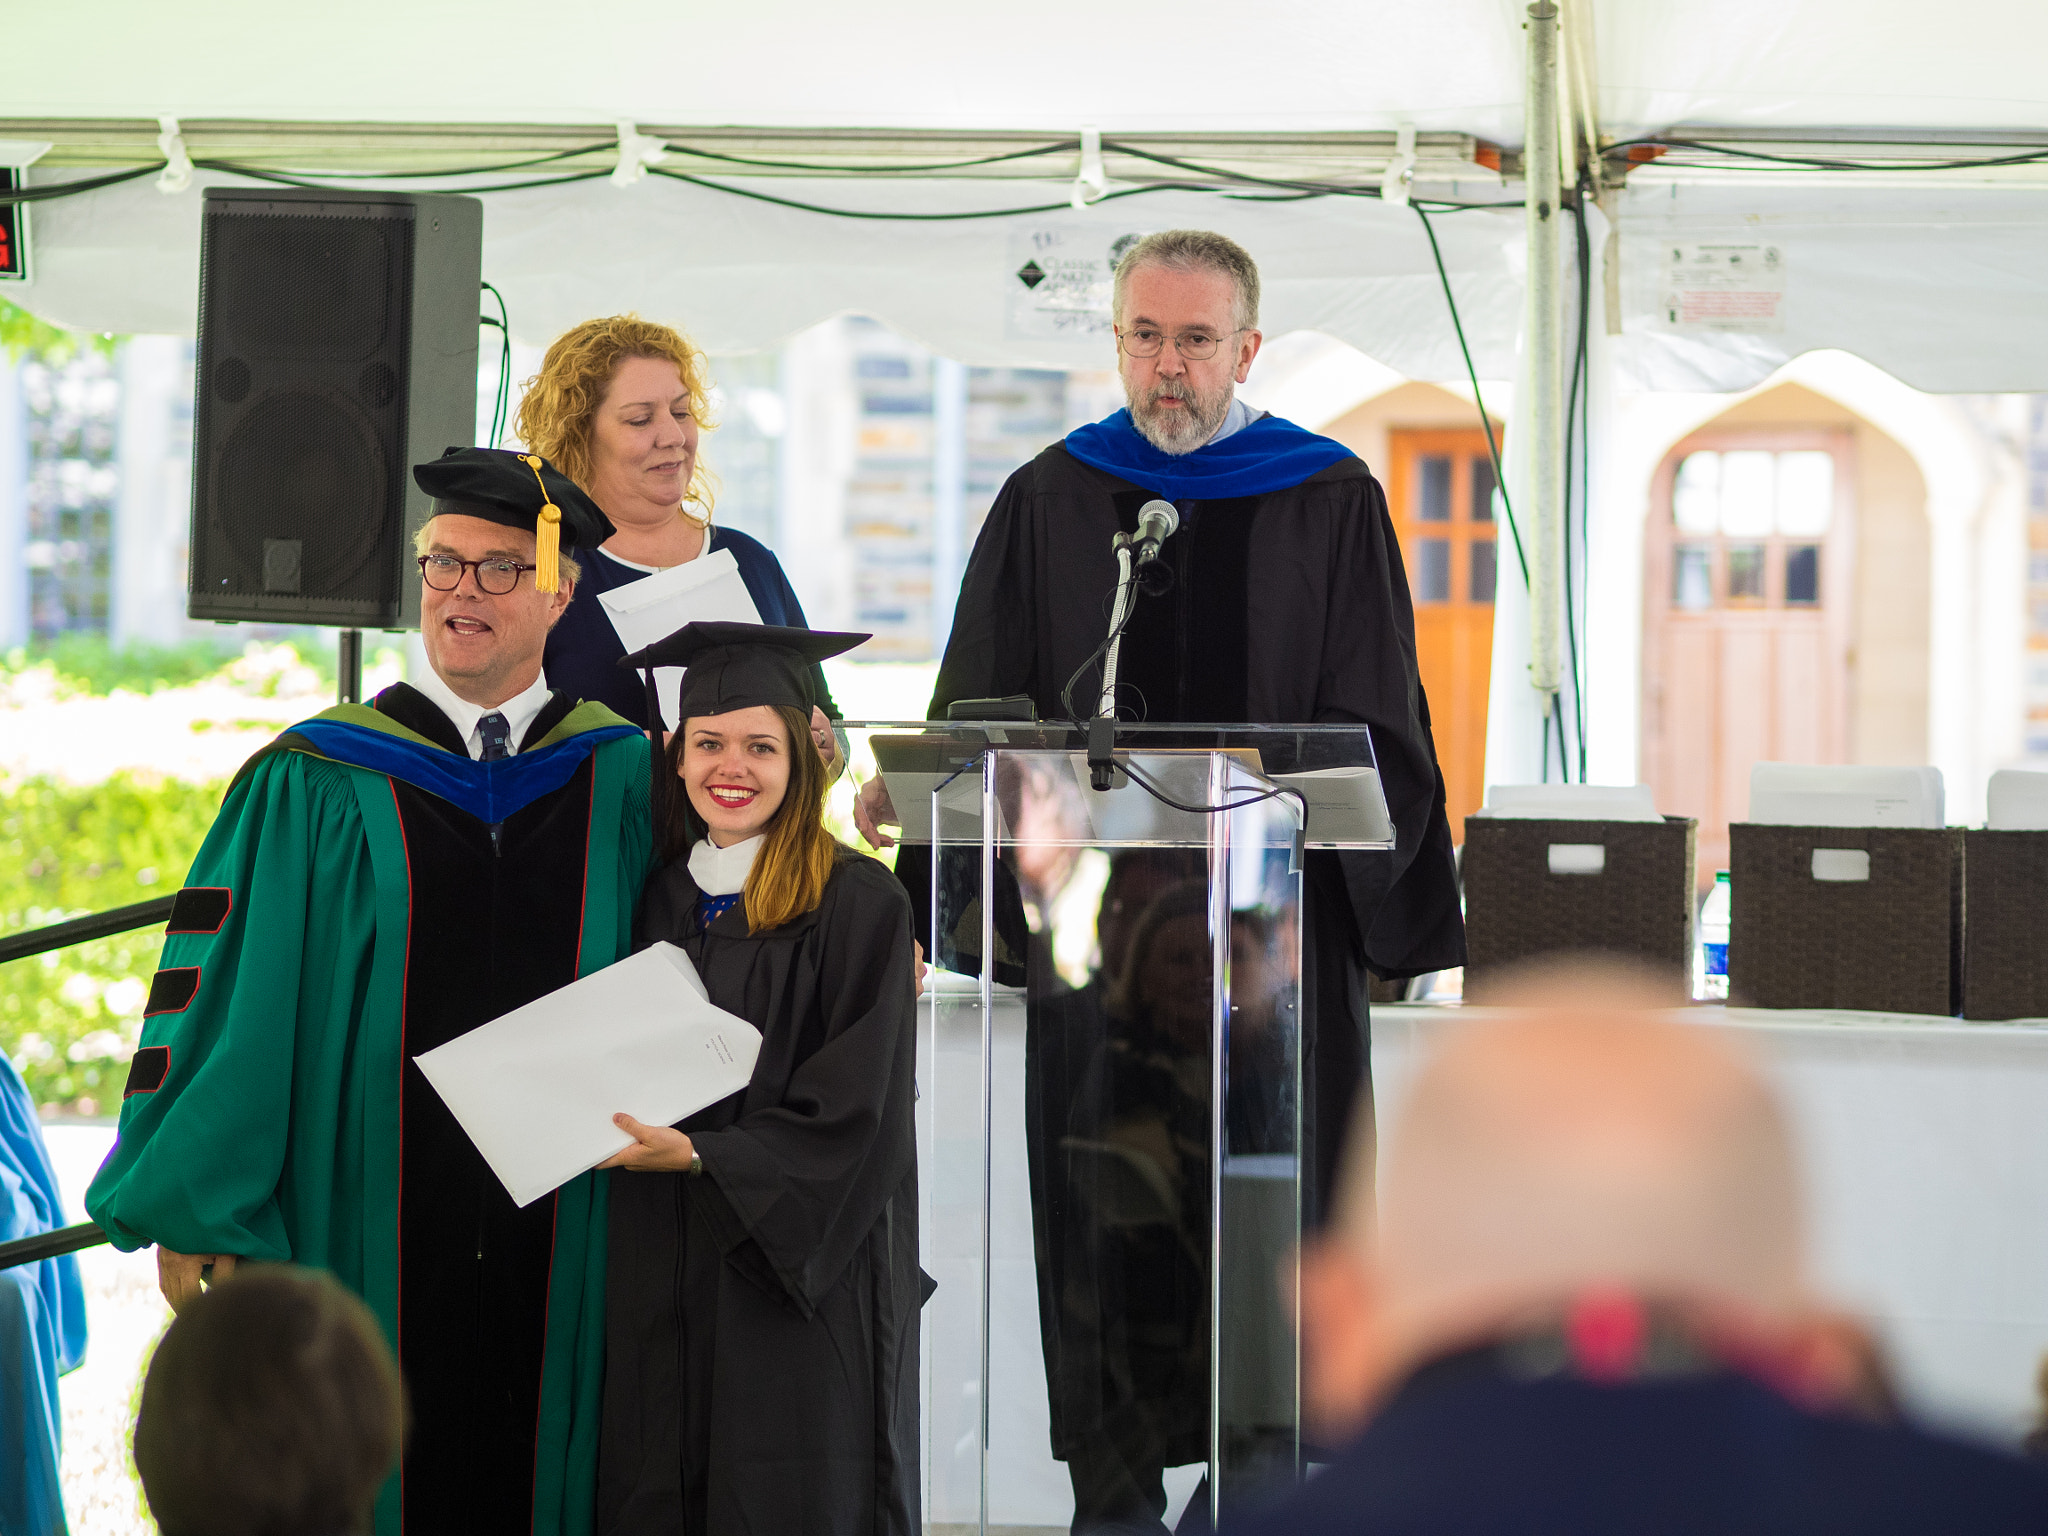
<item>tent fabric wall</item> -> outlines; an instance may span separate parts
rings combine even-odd
[[[92,6],[16,5],[9,16],[0,98],[17,117],[199,116],[357,121],[764,124],[829,127],[994,127],[1056,130],[1217,129],[1462,129],[1511,146],[1522,141],[1522,5],[1513,0],[1278,0],[1252,10],[1232,0],[1113,4],[1050,0],[1028,7],[911,0],[852,8],[810,0],[628,12],[518,0],[365,1],[343,12],[239,0],[172,8],[142,0],[104,0]],[[2048,10],[2031,0],[1954,0],[1936,13],[1912,0],[1592,0],[1600,122],[1618,136],[1689,122],[1757,125],[2048,128]]]
[[[1008,305],[1024,291],[1017,274],[1042,241],[1100,257],[1123,235],[1190,224],[1219,229],[1245,242],[1262,264],[1267,334],[1312,330],[1340,339],[1407,377],[1453,381],[1465,372],[1422,229],[1414,211],[1359,197],[1273,203],[1208,192],[1165,192],[1089,208],[1018,217],[911,223],[832,218],[665,180],[619,188],[604,180],[486,195],[484,274],[507,295],[515,337],[539,345],[589,315],[629,310],[681,324],[717,354],[761,350],[838,313],[866,312],[942,354],[971,364],[1101,367],[1109,354],[1099,315],[1069,335],[1022,333]],[[1685,180],[1634,183],[1615,199],[1624,330],[1613,351],[1623,385],[1656,390],[1741,391],[1807,351],[1844,349],[1931,393],[2048,390],[2048,195],[2027,188],[1815,185],[1798,178],[1711,183],[1690,172]],[[190,335],[195,327],[201,186],[238,180],[202,172],[190,192],[164,196],[146,179],[33,208],[37,276],[19,300],[52,321],[92,330]],[[1669,246],[1701,241],[1767,242],[1782,251],[1787,277],[1779,331],[1682,334],[1663,323],[1659,296]],[[1522,218],[1519,209],[1476,209],[1434,216],[1474,360],[1483,378],[1512,376],[1521,306]],[[1035,186],[985,182],[755,179],[742,185],[828,206],[909,212],[1012,207],[1040,201]],[[1601,294],[1602,241],[1594,241],[1594,295]]]

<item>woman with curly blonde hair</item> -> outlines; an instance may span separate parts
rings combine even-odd
[[[521,440],[589,494],[616,526],[615,536],[587,555],[575,598],[549,638],[543,666],[550,686],[605,705],[646,729],[646,697],[637,678],[616,666],[625,649],[597,595],[719,550],[730,551],[763,624],[809,627],[795,593],[772,550],[745,534],[713,525],[711,484],[699,458],[700,434],[712,428],[706,360],[688,339],[672,327],[626,315],[591,319],[556,338],[524,392],[514,426]],[[821,706],[814,714],[812,735],[824,752],[832,745],[828,718],[838,714],[820,671],[812,681]]]

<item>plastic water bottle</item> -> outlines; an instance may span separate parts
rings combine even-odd
[[[1730,930],[1732,897],[1729,872],[1720,870],[1701,908],[1699,920],[1699,960],[1695,995],[1706,1001],[1725,1001],[1728,996],[1728,949]]]

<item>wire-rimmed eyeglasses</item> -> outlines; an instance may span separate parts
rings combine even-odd
[[[1192,361],[1206,360],[1213,357],[1224,342],[1242,333],[1244,327],[1214,336],[1205,331],[1193,330],[1171,337],[1154,327],[1139,325],[1126,330],[1120,327],[1115,330],[1122,348],[1128,355],[1137,358],[1150,358],[1158,355],[1169,340],[1181,358]]]
[[[431,554],[419,557],[417,562],[426,585],[438,591],[454,591],[460,585],[464,569],[473,572],[477,588],[487,595],[508,595],[516,589],[521,573],[537,570],[537,566],[500,558],[461,560],[451,555]]]

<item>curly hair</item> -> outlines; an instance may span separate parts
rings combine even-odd
[[[716,426],[710,415],[709,384],[705,356],[677,329],[628,314],[591,319],[569,330],[550,344],[538,373],[527,381],[516,417],[515,431],[528,448],[549,461],[573,482],[588,492],[592,473],[591,436],[593,420],[622,359],[639,357],[670,361],[676,365],[689,400],[689,412],[703,430]],[[700,453],[683,499],[708,520],[712,510],[714,488]]]

